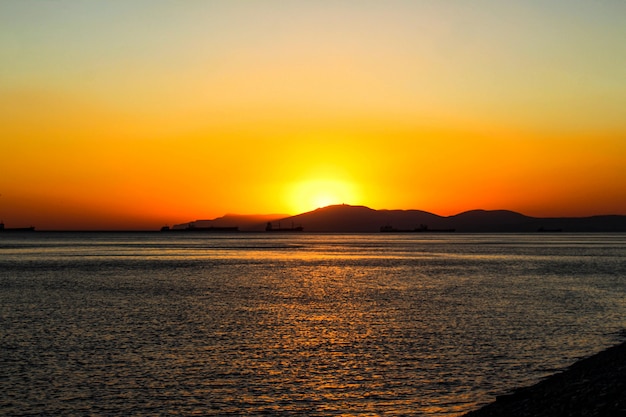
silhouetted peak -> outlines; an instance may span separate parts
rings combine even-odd
[[[467,217],[497,217],[504,218],[502,217],[519,218],[525,218],[529,217],[515,211],[505,210],[491,210],[477,209],[473,210],[466,211],[450,217],[454,218],[466,216]]]
[[[406,210],[404,209],[381,209],[377,211],[381,213],[391,214],[395,214],[416,215],[420,215],[435,216],[440,218],[444,218],[444,216],[442,216],[429,212],[421,210],[411,209]]]
[[[213,221],[228,218],[270,218],[274,219],[288,217],[291,215],[282,213],[282,214],[277,213],[273,214],[246,214],[228,213],[221,217],[216,218],[211,221]]]
[[[324,207],[319,208],[314,211],[326,211],[347,210],[361,210],[374,211],[374,210],[368,207],[360,205],[359,205],[338,204],[334,205],[331,205]]]

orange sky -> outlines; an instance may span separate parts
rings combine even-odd
[[[420,209],[447,216],[471,209],[509,209],[535,216],[583,216],[597,214],[626,214],[626,46],[625,2],[573,2],[565,6],[555,1],[531,2],[341,1],[334,2],[226,1],[173,3],[165,1],[93,2],[63,1],[51,3],[26,0],[0,3],[0,138],[3,158],[0,167],[0,218],[10,227],[35,225],[39,229],[156,229],[163,225],[217,217],[227,213],[298,213],[329,204],[360,204],[379,209]]]

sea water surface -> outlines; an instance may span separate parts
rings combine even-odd
[[[455,416],[472,409],[515,387],[528,384],[615,343],[626,326],[626,234],[502,234],[496,235],[352,234],[34,233],[0,234],[0,415],[240,415],[375,416],[382,415]]]

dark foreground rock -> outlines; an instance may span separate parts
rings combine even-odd
[[[467,414],[466,417],[523,417],[598,416],[626,416],[626,342],[575,363],[563,372],[554,375],[530,387],[519,389],[511,394],[497,397],[495,402]]]

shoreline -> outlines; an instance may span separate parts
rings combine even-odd
[[[531,386],[516,389],[509,394],[497,396],[495,401],[463,415],[463,417],[519,417],[626,416],[626,341],[589,357],[579,360],[561,372],[555,374]]]

